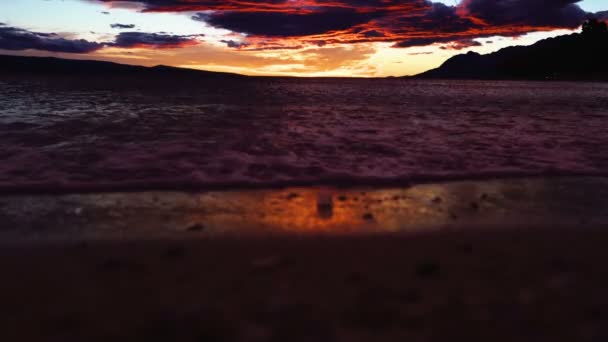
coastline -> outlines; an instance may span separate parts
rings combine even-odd
[[[605,226],[608,222],[608,210],[603,201],[608,195],[608,177],[548,177],[544,178],[517,178],[470,180],[384,187],[374,186],[341,187],[319,186],[196,192],[181,192],[161,191],[66,194],[28,194],[0,196],[0,218],[5,223],[0,232],[0,245],[14,242],[80,240],[136,240],[162,238],[188,239],[223,236],[319,235],[407,233],[482,227],[527,227]]]

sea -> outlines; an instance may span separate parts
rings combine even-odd
[[[24,79],[0,79],[0,192],[39,191],[102,191],[223,188],[320,184],[383,184],[499,177],[608,174],[608,83],[422,80],[398,79],[240,78],[228,81],[146,86],[112,86],[110,81],[101,86],[79,86],[87,81],[74,83]]]

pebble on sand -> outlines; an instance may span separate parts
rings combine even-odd
[[[440,270],[440,266],[437,262],[428,261],[426,262],[419,263],[416,267],[416,271],[415,272],[417,276],[422,277],[428,277],[436,275]]]
[[[459,246],[459,249],[466,253],[471,253],[473,250],[473,246],[471,244],[467,243]]]
[[[330,218],[333,216],[333,203],[331,195],[326,193],[321,193],[318,195],[317,202],[317,212],[319,216],[320,217],[325,219]]]
[[[256,270],[265,270],[272,269],[281,265],[285,262],[284,258],[280,256],[269,256],[262,258],[256,259],[252,261],[251,266]]]
[[[361,217],[365,220],[369,221],[373,221],[375,218],[373,214],[371,213],[366,213]]]
[[[191,225],[186,228],[187,231],[196,232],[205,230],[205,226],[204,225],[199,223],[196,223]]]
[[[186,253],[186,249],[180,246],[174,246],[176,247],[171,247],[167,249],[165,255],[170,258],[174,258],[183,257]]]
[[[125,267],[126,263],[124,261],[117,259],[108,259],[99,264],[100,269],[105,271],[114,270],[120,269]]]
[[[113,258],[109,258],[98,264],[98,269],[105,272],[123,271],[132,272],[136,272],[134,271],[140,272],[145,270],[145,266],[141,264],[126,260],[122,259]]]

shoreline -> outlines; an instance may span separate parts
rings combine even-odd
[[[109,239],[201,238],[215,236],[326,235],[403,233],[491,227],[517,228],[523,226],[531,227],[608,226],[608,207],[603,203],[608,194],[608,177],[557,177],[553,178],[517,178],[429,183],[396,187],[333,187],[325,186],[195,192],[154,191],[140,192],[69,194],[57,195],[0,195],[0,218],[4,224],[0,232],[0,244],[9,244],[14,241],[48,240]]]
[[[182,180],[173,179],[169,182],[152,182],[148,181],[132,182],[126,184],[97,182],[93,184],[89,182],[81,183],[76,182],[60,183],[35,183],[20,185],[12,185],[0,184],[0,196],[39,195],[56,195],[120,193],[180,192],[187,193],[220,192],[232,192],[256,190],[277,190],[306,187],[311,188],[330,187],[340,189],[367,188],[383,189],[408,187],[432,184],[447,184],[457,182],[494,182],[517,180],[570,179],[585,178],[608,179],[608,172],[600,171],[585,171],[575,172],[559,169],[532,172],[510,171],[487,172],[459,174],[455,173],[443,174],[413,174],[401,177],[357,177],[343,176],[325,177],[321,179],[309,180],[253,181],[219,181],[207,183],[194,181],[186,179]]]

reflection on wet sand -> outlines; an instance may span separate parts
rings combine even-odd
[[[194,214],[193,220],[198,221],[214,222],[220,225],[234,226],[237,231],[247,226],[256,231],[293,232],[308,233],[345,233],[387,231],[394,231],[407,226],[419,226],[426,224],[443,222],[444,213],[437,210],[427,210],[428,203],[422,198],[408,196],[409,189],[385,189],[370,191],[331,189],[327,188],[298,188],[281,191],[273,191],[233,193],[230,200],[237,202],[240,207],[239,214],[229,217],[208,213],[201,215]],[[214,199],[201,194],[200,203],[207,208]]]
[[[366,188],[346,189],[321,187],[194,193],[173,192],[119,193],[54,196],[13,196],[0,198],[0,219],[5,223],[0,233],[4,240],[38,237],[42,239],[74,237],[117,238],[198,235],[291,233],[350,234],[355,233],[398,232],[482,226],[556,225],[605,224],[608,220],[608,206],[603,205],[602,198],[608,197],[608,180],[601,178],[565,178],[561,179],[528,179],[458,182],[439,184],[427,184],[396,188]]]

